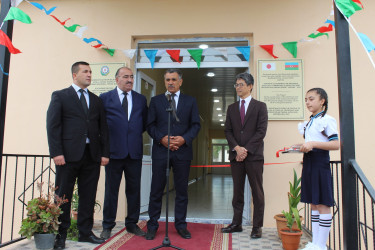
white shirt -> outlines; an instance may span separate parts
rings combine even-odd
[[[174,98],[176,105],[176,110],[177,110],[179,98],[180,92],[180,90],[175,93],[173,94],[175,94]]]
[[[132,107],[132,96],[131,91],[128,91],[126,97],[127,97],[128,105],[128,121],[130,118]],[[117,88],[118,95],[119,97],[121,105],[125,96],[122,90],[118,87]]]
[[[240,98],[239,105],[239,107],[241,110],[242,100],[245,100],[244,106],[245,108],[245,114],[246,114],[249,104],[252,98],[250,94],[247,98],[243,99]]]
[[[72,86],[75,90],[77,94],[79,99],[80,99],[81,95],[81,92],[79,91],[81,88],[75,84],[73,82]],[[88,106],[89,109],[89,97],[87,88],[85,88],[83,93],[84,93],[84,96],[86,100],[86,102]]]
[[[313,141],[326,142],[333,140],[338,140],[338,136],[337,123],[335,119],[327,114],[322,117],[320,113],[311,118],[310,122],[305,121],[304,123],[300,123],[298,126],[299,131],[301,134],[305,134],[305,142]]]

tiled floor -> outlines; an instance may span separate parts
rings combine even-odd
[[[213,223],[222,223],[227,224],[231,222],[233,212],[231,204],[233,188],[231,176],[213,175],[208,175],[206,178],[189,185],[189,201],[187,219],[190,222]],[[244,226],[244,231],[241,233],[234,233],[232,236],[232,244],[233,250],[249,250],[282,249],[281,241],[278,238],[276,228],[263,228],[263,237],[260,239],[251,239],[249,235],[251,231],[251,226]],[[67,241],[66,245],[67,249],[77,249],[84,250],[93,249],[97,246],[89,243],[83,243]],[[23,249],[27,250],[34,249],[34,244],[33,240],[23,240],[17,244],[4,248],[14,250]],[[174,199],[175,193],[171,191],[169,202],[169,221],[173,221],[174,209]],[[101,221],[96,221],[93,230],[98,237],[101,231]],[[124,222],[118,222],[116,226],[113,230],[113,234],[124,228]],[[306,244],[309,239],[305,233],[301,240],[301,247]],[[163,208],[161,220],[165,221],[165,205]],[[141,215],[141,219],[145,220],[149,219],[147,213]],[[192,236],[194,240],[194,232]],[[166,204],[164,199],[163,204]]]

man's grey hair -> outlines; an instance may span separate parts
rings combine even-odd
[[[166,74],[169,73],[177,73],[179,75],[179,79],[182,79],[182,72],[178,69],[177,69],[171,68],[173,69],[168,69],[165,71],[164,78]]]
[[[125,69],[129,69],[127,70],[133,71],[128,67],[121,67],[116,71],[115,78],[117,78],[118,77],[120,70]]]
[[[252,75],[248,73],[244,72],[245,73],[241,73],[237,75],[236,76],[236,80],[243,79],[247,85],[254,85],[254,79]]]

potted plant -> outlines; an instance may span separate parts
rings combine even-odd
[[[37,188],[39,191],[39,197],[33,199],[28,202],[27,208],[27,217],[23,219],[19,233],[29,239],[34,235],[35,244],[37,249],[44,249],[53,248],[54,244],[55,235],[58,234],[58,228],[60,223],[58,220],[59,216],[62,212],[60,206],[68,200],[63,199],[54,194],[56,189],[51,183],[49,186],[49,191],[47,195],[43,194],[43,182],[37,184]]]
[[[289,182],[290,186],[290,189],[288,193],[289,213],[290,215],[294,215],[293,214],[292,208],[298,209],[297,207],[300,201],[301,197],[301,186],[300,188],[301,176],[299,179],[295,170],[294,168],[294,174],[293,183]],[[279,238],[281,238],[281,235],[279,231],[281,229],[287,227],[287,219],[283,213],[282,214],[278,214],[274,216],[275,219]],[[299,228],[296,222],[294,222],[292,226],[293,229],[297,229]],[[304,217],[300,216],[299,217],[299,221],[302,221]]]
[[[291,210],[291,212],[287,212],[283,211],[283,215],[284,215],[287,221],[287,227],[285,228],[280,229],[279,232],[281,235],[282,244],[284,249],[287,250],[296,250],[299,248],[300,240],[302,233],[301,226],[301,222],[298,209],[293,207]],[[293,228],[293,223],[296,223],[298,227],[297,229]]]
[[[79,201],[78,188],[77,183],[76,181],[74,188],[74,190],[71,201],[71,216],[73,220],[77,220],[78,216],[78,207]],[[99,201],[97,199],[95,202],[94,210],[95,208],[94,212],[95,212],[97,208],[99,212],[101,209],[101,205]]]

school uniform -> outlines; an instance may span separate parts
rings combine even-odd
[[[333,195],[333,188],[330,165],[330,161],[329,150],[313,149],[311,152],[304,153],[301,186],[301,202],[308,203],[316,205],[321,204],[332,207],[334,202]],[[301,134],[304,134],[305,142],[315,141],[326,142],[333,140],[338,140],[337,123],[334,118],[326,114],[322,116],[323,112],[321,112],[316,115],[310,117],[310,122],[299,123],[299,130]]]

